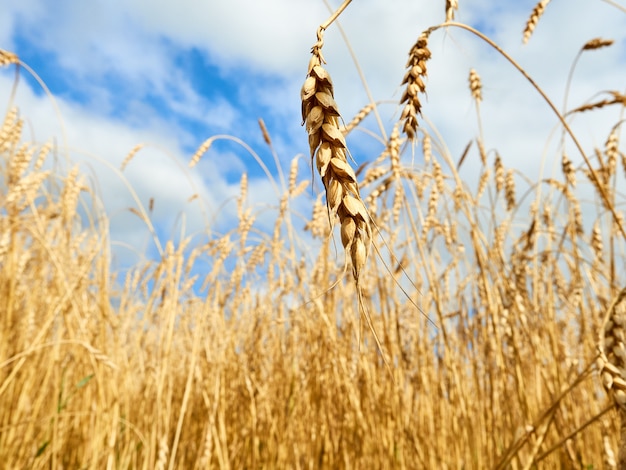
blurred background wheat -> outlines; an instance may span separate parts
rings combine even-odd
[[[528,178],[478,134],[461,155],[452,155],[434,127],[421,120],[418,93],[425,93],[429,35],[441,34],[438,26],[420,35],[409,53],[402,112],[379,155],[374,155],[354,173],[372,224],[373,247],[353,280],[338,247],[341,241],[339,216],[320,194],[303,224],[292,204],[306,196],[310,180],[300,177],[301,157],[293,160],[273,212],[273,228],[261,232],[253,221],[266,209],[256,205],[244,173],[237,202],[237,227],[202,242],[184,234],[165,243],[156,261],[142,261],[120,273],[112,268],[108,215],[98,202],[97,190],[76,166],[62,164],[53,144],[39,144],[23,138],[24,121],[15,107],[6,112],[0,138],[0,461],[8,468],[616,468],[626,383],[623,323],[625,259],[624,219],[626,159],[620,143],[621,118],[596,139],[604,145],[581,149],[584,159],[575,166],[564,144],[544,161],[560,166],[559,177]],[[617,89],[581,106],[562,110],[564,142],[566,120],[607,107],[624,108],[626,97]],[[468,70],[468,94],[473,97],[479,125],[483,92],[479,71]],[[336,146],[378,105],[370,103],[349,124],[334,131]],[[543,1],[533,10],[522,38],[528,41],[548,2]],[[611,41],[598,38],[584,44],[581,52],[611,46]],[[193,167],[212,147],[212,137],[188,160]],[[149,226],[151,207],[136,206],[132,211]],[[16,55],[2,52],[0,65],[13,66],[20,62]],[[361,322],[369,314],[380,345]],[[301,246],[316,239],[320,250],[303,253]],[[446,2],[446,19],[453,20],[457,2]],[[271,130],[261,121],[265,143],[272,148]],[[139,147],[131,150],[121,169],[138,156]],[[471,181],[460,173],[468,165],[476,172]],[[325,109],[338,126],[334,104]]]

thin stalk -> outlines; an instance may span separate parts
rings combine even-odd
[[[353,0],[345,0],[344,2],[324,23],[320,25],[320,29],[322,30],[326,30],[340,15],[351,2]]]

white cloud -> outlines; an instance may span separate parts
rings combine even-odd
[[[275,124],[269,129],[282,161],[286,163],[299,152],[308,153],[306,135],[300,125],[298,93],[318,26],[329,14],[322,1],[303,0],[157,1],[142,0],[89,2],[26,0],[19,2],[4,2],[0,7],[0,47],[14,48],[18,29],[35,46],[49,54],[49,61],[88,97],[81,105],[70,95],[59,98],[69,145],[74,159],[93,152],[117,167],[129,150],[138,143],[151,143],[129,166],[126,173],[144,203],[155,195],[157,216],[163,218],[195,206],[186,202],[192,192],[189,177],[199,187],[210,208],[215,208],[238,191],[229,174],[256,165],[238,150],[210,151],[190,176],[179,170],[176,162],[186,164],[184,149],[198,146],[208,135],[179,123],[188,120],[201,123],[209,130],[262,141],[255,123],[260,116]],[[526,81],[490,47],[468,32],[453,28],[432,33],[424,115],[441,131],[454,159],[478,133],[473,102],[467,84],[469,68],[475,68],[482,77],[484,101],[481,107],[486,144],[499,150],[506,165],[523,169],[532,179],[537,176],[547,139],[553,139],[547,157],[551,164],[558,139],[550,134],[558,121]],[[601,90],[622,86],[626,70],[623,13],[605,3],[576,0],[550,2],[528,45],[521,45],[522,29],[536,1],[506,2],[478,0],[461,2],[457,19],[478,25],[510,52],[560,107],[570,66],[583,43],[597,35],[618,40],[611,48],[583,53],[573,78],[569,105],[579,105]],[[376,100],[398,99],[408,51],[423,29],[444,19],[444,1],[362,0],[352,2],[340,20]],[[335,85],[337,101],[346,121],[368,101],[348,49],[335,24],[325,34],[324,54]],[[219,77],[231,83],[234,96],[204,97],[177,62],[176,53],[194,49],[218,68]],[[40,140],[64,135],[48,99],[36,97],[23,82],[16,100]],[[590,151],[590,146],[603,144],[610,126],[619,118],[618,109],[578,117],[572,124]],[[112,173],[97,171],[101,189],[115,213],[132,204],[118,178]],[[374,159],[380,146],[364,137],[357,160]],[[396,104],[380,108],[387,132],[400,112]],[[0,77],[0,103],[6,102],[11,88],[11,74]],[[146,101],[149,94],[161,99],[169,115],[158,115],[159,108]],[[272,195],[267,182],[253,181],[269,205]],[[128,219],[119,216],[118,233],[131,232]],[[196,208],[188,220],[201,221]],[[577,158],[568,143],[570,158]],[[125,101],[121,108],[117,100],[121,95]],[[374,129],[372,117],[366,123]],[[240,110],[234,103],[244,102]]]

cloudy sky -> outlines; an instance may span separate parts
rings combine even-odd
[[[274,157],[264,142],[257,121],[264,118],[280,163],[287,172],[292,158],[308,152],[306,134],[301,125],[299,93],[318,25],[330,14],[323,0],[94,0],[89,2],[74,0],[24,0],[0,2],[0,48],[14,52],[37,73],[52,93],[53,99],[22,69],[16,95],[11,97],[15,68],[0,70],[0,104],[17,105],[27,122],[26,137],[41,143],[54,139],[62,156],[71,158],[95,182],[110,216],[113,239],[145,253],[155,249],[141,222],[126,209],[136,206],[126,180],[144,206],[154,197],[154,219],[162,240],[179,230],[184,219],[186,233],[226,230],[237,214],[234,199],[242,172],[250,174],[250,203],[273,206],[277,199],[269,179],[246,148],[232,141],[219,141],[193,170],[186,166],[196,149],[210,136],[231,135],[248,144],[276,177]],[[506,166],[519,168],[532,178],[555,171],[554,147],[558,140],[553,134],[557,120],[525,80],[486,44],[459,28],[433,33],[424,115],[441,134],[455,160],[469,141],[477,136],[476,112],[467,84],[470,67],[482,77],[484,101],[481,110],[487,147],[498,149]],[[626,12],[603,0],[552,0],[528,45],[522,45],[522,32],[535,0],[460,0],[457,20],[477,27],[506,49],[561,107],[570,66],[583,44],[596,36],[617,41],[612,47],[583,54],[575,71],[568,102],[571,108],[592,100],[600,90],[626,90]],[[341,113],[347,122],[370,100],[338,25],[342,27],[375,100],[380,102],[384,133],[388,133],[401,112],[397,105],[408,51],[422,30],[445,19],[444,0],[355,0],[326,34],[324,53]],[[602,146],[610,128],[620,118],[619,109],[610,109],[573,121],[573,127],[587,146]],[[366,132],[355,132],[348,142],[358,163],[376,158],[382,145]],[[117,170],[129,151],[138,144],[145,144],[121,175]],[[303,199],[301,210],[305,210],[320,189],[319,183]],[[311,175],[307,156],[300,163],[302,175]],[[372,116],[364,126],[381,135]],[[334,8],[340,1],[328,0]]]

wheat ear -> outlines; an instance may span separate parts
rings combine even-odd
[[[536,5],[533,10],[530,17],[527,21],[525,28],[523,32],[523,43],[526,44],[529,40],[535,29],[547,5],[551,0],[540,0]]]
[[[301,91],[303,123],[308,134],[311,158],[315,158],[317,168],[326,192],[327,206],[331,222],[338,216],[341,226],[341,238],[345,251],[351,258],[353,276],[357,282],[367,259],[372,239],[372,230],[369,216],[364,203],[360,195],[355,173],[347,159],[348,150],[345,139],[339,124],[339,111],[335,101],[332,81],[328,72],[322,65],[325,61],[322,55],[324,24],[317,30],[317,41],[312,48],[312,56],[309,63],[307,75]]]
[[[406,65],[407,70],[402,82],[406,87],[401,98],[400,103],[405,103],[400,119],[404,121],[403,130],[411,142],[414,140],[418,126],[417,115],[421,113],[421,103],[418,95],[425,92],[426,88],[423,78],[427,77],[427,71],[426,62],[431,58],[431,53],[428,47],[428,39],[432,28],[423,32],[411,49],[409,53],[409,58]]]
[[[14,64],[18,65],[19,63],[19,59],[17,55],[11,52],[1,49],[0,50],[0,67],[6,66],[12,64]]]
[[[618,463],[620,469],[626,467],[626,311],[621,304],[626,300],[626,288],[623,288],[611,302],[606,312],[600,332],[598,344],[599,355],[598,360],[598,366],[603,385],[607,392],[614,402],[619,412],[621,423],[621,441],[619,446]]]
[[[394,375],[373,324],[371,316],[364,304],[359,280],[367,260],[372,242],[372,223],[364,202],[361,197],[355,173],[347,159],[348,151],[344,135],[339,125],[340,115],[335,101],[332,81],[329,74],[322,65],[325,61],[322,54],[324,31],[339,15],[352,0],[345,0],[341,7],[323,24],[317,30],[317,41],[312,48],[306,79],[301,90],[302,110],[302,118],[308,134],[311,158],[316,160],[316,166],[325,189],[327,209],[332,225],[337,216],[341,224],[341,240],[346,253],[351,259],[353,276],[356,283],[359,306],[365,318],[391,378],[395,382]]]

